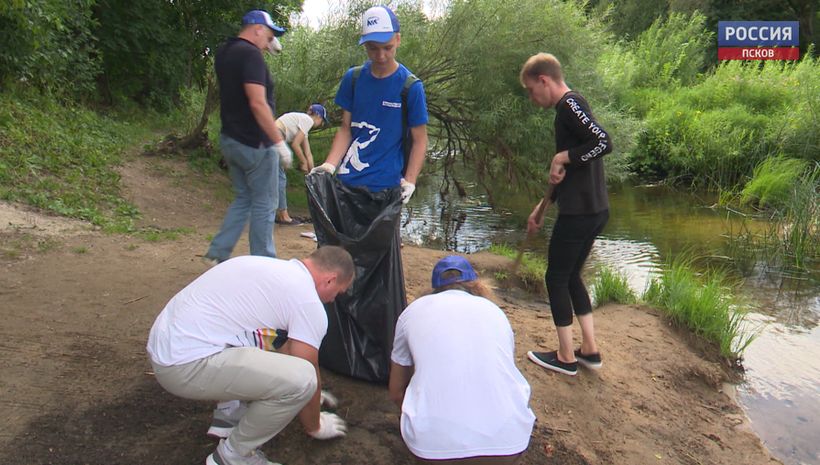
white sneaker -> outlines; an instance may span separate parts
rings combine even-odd
[[[228,438],[234,428],[239,422],[247,410],[247,403],[234,400],[232,401],[220,402],[214,410],[212,422],[207,432],[207,435],[218,438]]]
[[[207,457],[206,461],[206,465],[283,465],[275,462],[270,462],[259,449],[254,450],[252,454],[248,456],[241,456],[228,448],[226,440],[222,439],[214,452]]]

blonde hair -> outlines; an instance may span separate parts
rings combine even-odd
[[[454,289],[462,290],[474,296],[482,297],[492,301],[496,298],[492,290],[486,284],[479,280],[473,280],[469,281],[458,282],[425,291],[419,297],[427,295],[435,294]],[[442,274],[442,278],[460,277],[462,273],[458,270],[447,270]]]
[[[523,65],[520,74],[520,83],[525,87],[525,80],[528,79],[534,80],[543,75],[550,77],[558,82],[563,80],[561,64],[557,58],[552,54],[541,52],[530,57]]]

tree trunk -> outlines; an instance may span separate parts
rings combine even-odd
[[[215,84],[213,75],[209,74],[207,78],[207,82],[208,86],[203,111],[198,124],[190,133],[182,137],[179,144],[179,148],[188,149],[197,147],[203,144],[207,139],[206,128],[211,114],[219,104],[219,95]]]

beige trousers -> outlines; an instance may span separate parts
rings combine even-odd
[[[314,394],[317,388],[316,368],[309,362],[297,357],[245,347],[227,349],[217,354],[182,365],[165,367],[152,364],[158,381],[162,387],[173,394],[187,399],[224,401],[237,399],[248,402],[248,409],[228,439],[232,448],[244,456],[258,448],[282,430],[301,410]]]

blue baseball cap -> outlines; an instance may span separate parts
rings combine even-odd
[[[242,18],[242,25],[259,24],[264,25],[271,29],[276,37],[281,36],[285,33],[285,29],[275,24],[272,19],[269,13],[263,10],[250,10]]]
[[[400,31],[399,22],[394,12],[385,6],[376,6],[368,9],[362,16],[362,30],[359,45],[369,42],[385,43],[391,40],[394,34]]]
[[[466,258],[456,255],[450,255],[440,260],[435,266],[432,273],[432,287],[435,289],[456,283],[474,281],[478,279],[477,274]],[[443,274],[448,271],[459,271],[461,276],[452,276],[448,278],[443,278]]]
[[[316,103],[311,105],[310,104],[309,110],[313,113],[319,115],[325,123],[328,123],[327,112],[324,106],[320,104]]]

